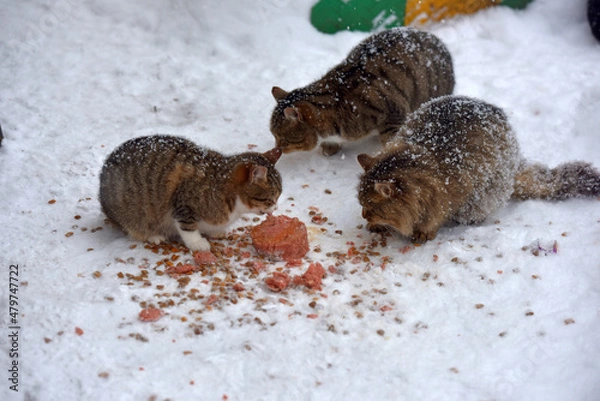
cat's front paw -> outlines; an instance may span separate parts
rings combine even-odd
[[[375,233],[384,233],[389,232],[389,229],[385,226],[376,224],[368,223],[366,227],[368,231]]]
[[[191,251],[198,251],[202,252],[206,251],[210,251],[211,247],[207,239],[202,236],[198,231],[186,231],[179,228],[179,234],[183,242],[187,248]]]
[[[423,244],[424,243],[430,240],[431,240],[435,239],[437,232],[429,232],[415,231],[412,236],[411,239],[413,243]]]
[[[341,150],[341,145],[337,143],[325,142],[324,142],[320,144],[322,152],[325,156],[331,156],[337,153]]]
[[[197,251],[202,252],[209,251],[211,250],[211,246],[207,239],[201,236],[197,237],[199,238],[187,239],[183,239],[184,243],[189,250],[193,252],[193,251]]]
[[[147,239],[148,242],[154,244],[154,245],[158,245],[161,243],[166,241],[166,239],[164,236],[160,235],[154,235],[156,236],[152,236]]]

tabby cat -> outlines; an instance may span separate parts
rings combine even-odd
[[[223,236],[228,225],[236,220],[244,213],[270,213],[275,207],[282,190],[281,176],[274,167],[282,152],[276,148],[263,154],[251,152],[228,156],[203,148],[184,138],[165,135],[155,135],[136,138],[126,141],[109,155],[101,171],[99,196],[102,209],[108,218],[134,239],[158,243],[164,240],[179,237],[190,250],[210,251],[210,243],[201,234],[209,236]]]
[[[392,229],[416,242],[424,242],[434,238],[442,225],[451,222],[466,224],[479,223],[510,199],[538,199],[557,200],[575,197],[589,197],[600,196],[600,172],[587,163],[581,162],[566,163],[552,169],[540,164],[529,163],[522,157],[514,134],[503,111],[495,106],[468,97],[446,96],[425,103],[409,117],[394,139],[378,154],[373,157],[362,153],[357,159],[365,171],[360,178],[358,198],[369,229],[373,231]]]
[[[452,93],[454,86],[454,75],[451,55],[442,42],[435,36],[429,33],[410,28],[394,28],[371,36],[355,47],[344,60],[320,79],[304,87],[288,92],[278,87],[272,87],[272,93],[277,102],[271,118],[270,127],[278,145],[285,153],[313,149],[320,141],[324,155],[331,155],[339,152],[342,142],[360,139],[377,132],[385,143],[405,120],[407,114],[429,99]]]

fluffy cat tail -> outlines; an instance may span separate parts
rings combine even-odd
[[[596,197],[600,196],[600,172],[589,163],[583,162],[570,162],[562,164],[552,169],[541,164],[522,162],[515,177],[514,188],[512,199],[520,200],[531,199],[560,200],[578,197]]]

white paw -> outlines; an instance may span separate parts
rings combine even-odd
[[[161,243],[166,241],[166,237],[160,235],[156,235],[154,236],[149,237],[147,241],[156,245],[158,245]]]
[[[202,252],[211,250],[211,246],[209,242],[203,237],[199,235],[198,234],[198,238],[194,238],[190,240],[188,239],[183,239],[184,243],[189,250],[192,251],[198,251]]]
[[[192,251],[210,251],[210,243],[197,231],[185,231],[178,228],[179,234],[183,242],[188,249]]]

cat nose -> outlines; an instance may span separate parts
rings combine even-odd
[[[277,208],[277,204],[274,205],[269,207],[263,210],[261,210],[261,214],[272,214]]]

